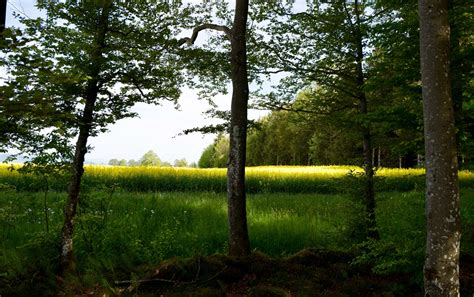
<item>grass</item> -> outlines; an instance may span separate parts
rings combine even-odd
[[[142,265],[153,265],[164,259],[175,257],[191,257],[197,255],[207,255],[226,251],[226,208],[225,195],[217,193],[134,193],[122,191],[112,194],[106,191],[84,192],[76,226],[75,243],[77,266],[83,278],[82,282],[91,286],[101,281],[131,278],[129,274]],[[352,224],[358,210],[346,195],[292,194],[249,194],[248,204],[250,237],[253,249],[275,256],[286,256],[308,247],[347,251],[359,242]],[[62,209],[66,194],[53,192],[47,196],[47,209],[49,224],[49,232],[47,232],[43,193],[18,192],[12,190],[0,192],[0,218],[2,253],[0,257],[0,287],[30,290],[32,286],[54,287],[54,264],[57,259],[57,238],[62,222]],[[359,262],[375,264],[375,269],[382,274],[399,271],[421,271],[424,243],[424,201],[422,192],[385,192],[378,195],[378,223],[382,239],[381,243],[374,246],[358,246],[369,250]],[[463,232],[462,252],[474,255],[474,189],[466,189],[462,192]]]
[[[112,280],[129,279],[147,267],[152,267],[164,259],[226,253],[227,229],[225,186],[225,170],[217,169],[87,166],[74,240],[80,283],[87,286],[109,287]],[[284,257],[309,247],[341,252],[355,250],[361,252],[353,263],[371,266],[375,272],[382,275],[403,272],[421,276],[425,236],[424,217],[423,170],[380,169],[378,173],[377,222],[382,240],[378,242],[361,241],[360,216],[362,209],[345,189],[351,187],[350,180],[344,177],[351,168],[344,166],[324,167],[254,167],[247,170],[249,228],[252,249],[277,257]],[[66,195],[64,191],[65,179],[49,179],[49,192],[45,195],[44,179],[5,170],[7,166],[0,166],[0,292],[1,296],[29,294],[36,291],[40,295],[54,294],[54,275],[58,252],[58,237],[63,219],[62,211]],[[463,222],[462,253],[474,256],[474,173],[460,172]]]

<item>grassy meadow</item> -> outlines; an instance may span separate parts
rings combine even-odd
[[[76,223],[75,242],[75,254],[82,283],[86,286],[112,286],[114,280],[131,279],[145,266],[152,266],[172,257],[189,257],[226,252],[227,229],[225,186],[225,170],[217,169],[88,166]],[[382,169],[378,170],[377,221],[382,240],[378,242],[361,242],[359,219],[363,209],[349,189],[352,181],[345,176],[351,168],[343,166],[322,167],[256,167],[247,169],[249,190],[248,201],[249,231],[253,249],[275,257],[285,257],[308,247],[340,251],[364,251],[363,256],[356,258],[355,263],[370,264],[376,273],[413,272],[421,277],[425,237],[424,214],[423,169]],[[58,252],[58,237],[63,218],[62,210],[66,196],[63,179],[49,179],[47,192],[41,177],[10,172],[3,165],[0,169],[0,231],[2,250],[0,257],[0,295],[6,296],[35,291],[46,295],[54,290],[55,282],[54,275]],[[460,172],[463,227],[462,253],[474,256],[474,173]]]

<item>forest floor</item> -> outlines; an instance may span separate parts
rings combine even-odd
[[[286,258],[271,258],[259,252],[255,252],[245,259],[237,259],[218,254],[205,257],[196,257],[188,259],[171,259],[163,262],[157,267],[141,267],[142,272],[147,271],[146,276],[128,280],[116,280],[113,286],[106,289],[100,286],[86,289],[80,288],[73,289],[67,294],[86,296],[223,296],[349,296],[423,296],[420,281],[416,276],[408,274],[377,275],[372,273],[371,266],[351,265],[354,256],[347,253],[313,249],[305,249],[294,255]],[[473,296],[474,292],[474,256],[461,256],[461,278],[462,296]]]

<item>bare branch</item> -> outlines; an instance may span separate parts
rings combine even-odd
[[[147,101],[152,102],[153,100],[153,98],[151,98],[144,92],[139,84],[134,77],[130,77],[132,82],[132,83],[139,92],[141,96],[147,100]]]
[[[159,278],[155,278],[139,280],[134,280],[116,281],[114,282],[115,284],[120,286],[127,285],[132,285],[128,288],[129,292],[133,291],[136,287],[137,284],[155,282],[160,282],[171,283],[175,285],[176,286],[185,285],[189,285],[197,283],[203,283],[208,282],[216,278],[224,272],[228,267],[224,265],[224,268],[208,278],[203,280],[195,279],[191,281],[183,281],[168,279]]]
[[[319,110],[307,109],[299,107],[295,107],[292,105],[285,105],[284,103],[280,104],[272,102],[264,102],[258,105],[252,106],[252,109],[259,110],[282,111],[294,112],[298,113],[318,115],[325,116],[329,116],[337,112],[343,111],[352,108],[350,105],[343,105],[338,108],[333,108],[329,111],[325,111],[320,109]]]
[[[232,31],[229,27],[222,25],[213,24],[205,23],[194,28],[192,35],[189,39],[189,37],[183,38],[178,41],[178,45],[180,46],[186,43],[186,44],[191,45],[195,42],[201,30],[202,31],[208,29],[224,32],[228,39],[230,40],[232,37]]]
[[[371,16],[369,16],[366,18],[361,19],[361,23],[365,23],[369,22],[383,14],[390,10],[389,8],[386,8],[382,9],[376,13],[375,13]]]

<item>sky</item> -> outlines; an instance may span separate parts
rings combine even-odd
[[[202,113],[210,107],[206,101],[201,101],[193,90],[183,88],[179,103],[181,108],[177,111],[172,103],[164,103],[160,106],[141,104],[136,105],[132,110],[138,113],[139,117],[135,118],[123,119],[108,127],[109,131],[90,139],[89,143],[94,149],[86,155],[86,163],[106,164],[111,158],[131,160],[137,160],[148,151],[152,150],[157,153],[161,160],[172,163],[177,159],[185,158],[190,163],[198,161],[203,150],[212,143],[215,135],[204,135],[196,133],[188,135],[178,135],[185,129],[217,123],[215,119],[206,118]],[[34,6],[35,0],[8,0],[7,11],[7,26],[18,26],[18,22],[12,17],[13,11],[35,18],[39,13]],[[213,99],[220,109],[229,109],[231,98],[231,87],[229,84],[229,95],[220,95]],[[264,111],[251,111],[249,113],[249,119],[256,119],[265,115]]]

